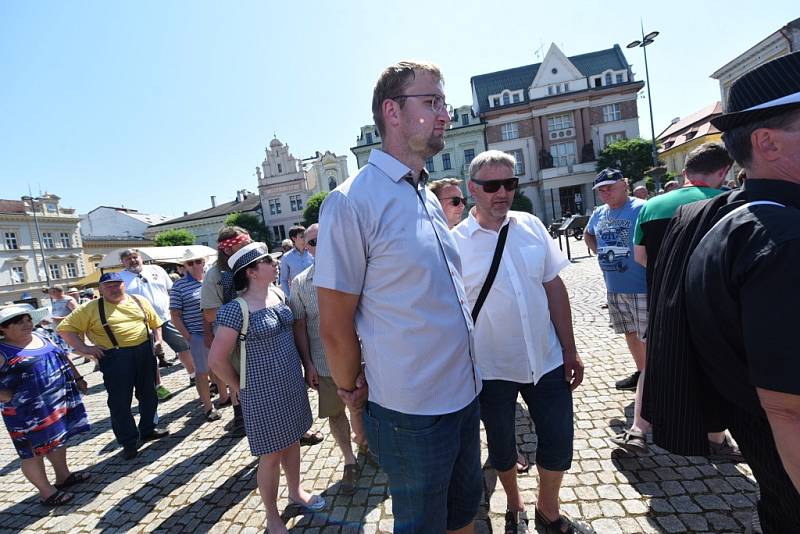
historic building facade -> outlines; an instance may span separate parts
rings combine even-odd
[[[80,219],[74,209],[62,207],[58,195],[46,194],[33,199],[25,198],[21,200],[0,200],[0,288],[0,304],[30,298],[40,299],[44,297],[42,290],[49,284],[62,284],[69,287],[86,274],[82,254],[82,241],[79,229]]]
[[[589,212],[597,203],[591,185],[595,175],[597,154],[607,145],[620,139],[639,137],[637,95],[644,83],[636,80],[618,44],[609,49],[568,57],[552,43],[543,61],[539,63],[476,76],[471,79],[474,112],[486,123],[486,141],[488,148],[501,150],[513,154],[518,162],[516,172],[520,179],[520,191],[532,200],[535,214],[547,223],[564,215]]]

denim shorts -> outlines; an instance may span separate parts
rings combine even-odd
[[[392,501],[395,534],[438,533],[462,528],[470,524],[477,514],[483,491],[483,477],[480,460],[480,433],[479,403],[477,398],[465,408],[449,414],[429,416],[403,414],[369,402],[362,414],[369,446],[387,475]]]
[[[191,333],[190,346],[192,360],[194,365],[194,369],[196,373],[206,374],[209,373],[208,356],[209,350],[205,345],[204,335]]]
[[[564,377],[564,365],[545,374],[535,385],[502,380],[484,380],[480,400],[481,415],[487,438],[489,460],[495,469],[502,472],[513,468],[517,460],[515,416],[518,393],[522,395],[533,421],[537,438],[536,465],[550,471],[566,471],[570,468],[573,454],[573,407],[571,390]]]

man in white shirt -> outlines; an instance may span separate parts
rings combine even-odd
[[[194,368],[191,358],[190,346],[171,321],[171,315],[169,307],[170,301],[169,293],[173,284],[171,279],[164,269],[157,265],[145,265],[137,249],[127,249],[120,253],[120,259],[125,268],[120,274],[128,294],[139,295],[147,299],[163,322],[161,326],[163,340],[175,351],[190,377],[190,385],[194,387]],[[160,372],[157,377],[157,392],[159,400],[163,401],[171,397],[172,393],[160,383]],[[159,367],[164,367],[164,363],[159,363]],[[164,358],[162,353],[159,359]]]
[[[517,485],[515,419],[516,398],[521,392],[534,422],[538,439],[536,462],[540,480],[535,517],[537,528],[550,532],[573,532],[571,522],[560,514],[558,496],[563,474],[570,467],[572,456],[573,424],[572,392],[583,380],[583,365],[575,347],[569,298],[559,273],[569,263],[538,218],[529,213],[509,211],[519,179],[514,176],[515,159],[502,151],[491,150],[476,156],[470,164],[468,189],[476,204],[468,217],[452,230],[461,257],[464,283],[475,324],[475,355],[484,386],[480,395],[481,415],[487,436],[490,463],[497,471],[507,496],[506,532],[527,532],[527,519],[522,515],[524,504]],[[496,254],[499,261],[494,280],[489,273]]]

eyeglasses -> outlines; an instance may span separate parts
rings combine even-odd
[[[439,113],[443,110],[447,110],[448,116],[452,116],[453,112],[453,107],[446,103],[444,95],[437,94],[409,94],[407,95],[398,95],[390,98],[391,100],[395,100],[411,98],[431,98],[431,108],[434,113]]]
[[[196,260],[189,260],[185,262],[185,265],[190,266],[192,266],[196,264],[201,265],[205,264],[205,260],[203,259],[198,259]]]
[[[466,199],[462,197],[446,197],[439,200],[444,201],[449,201],[449,204],[454,207],[461,205],[467,206],[466,205]]]
[[[317,239],[315,238],[313,239],[311,239],[307,240],[307,244],[313,247],[315,247],[317,244]]]
[[[516,189],[518,185],[518,178],[514,177],[501,180],[485,180],[471,179],[472,182],[482,186],[484,192],[489,193],[494,193],[498,191],[502,185],[506,191],[511,191]]]

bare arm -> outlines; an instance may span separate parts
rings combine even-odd
[[[543,283],[547,298],[550,317],[562,347],[566,379],[571,385],[572,390],[578,387],[583,379],[584,366],[575,345],[569,297],[565,286],[560,277],[556,276],[553,280]]]
[[[641,245],[634,245],[634,258],[637,263],[646,268],[647,264],[648,257],[647,256],[646,247]]]
[[[191,335],[185,325],[182,319],[182,311],[178,309],[170,309],[170,314],[172,322],[176,328],[187,341],[191,340]]]
[[[596,235],[592,234],[585,230],[583,235],[587,246],[593,253],[597,254],[597,244]]]
[[[230,355],[234,347],[238,340],[238,332],[232,328],[221,326],[218,329],[209,352],[208,360],[211,370],[221,379],[233,389],[235,389],[237,397],[239,388],[239,377],[230,361]]]
[[[214,334],[212,326],[215,321],[218,308],[213,308],[209,309],[203,309],[202,312],[203,316],[204,342],[207,347],[210,348],[213,342]]]
[[[312,388],[317,389],[319,382],[317,372],[310,355],[310,347],[307,329],[307,322],[305,318],[294,320],[293,327],[294,340],[302,361],[305,373],[306,383]]]
[[[800,448],[798,444],[800,440],[800,395],[792,394],[757,388],[757,392],[762,406],[765,410],[782,463],[796,490],[800,493]]]
[[[59,331],[59,333],[64,340],[78,353],[85,356],[91,356],[99,359],[103,357],[104,353],[103,349],[98,346],[88,346],[81,337],[77,333],[69,331]]]
[[[361,296],[324,288],[317,288],[317,292],[320,317],[320,332],[331,374],[338,387],[350,391],[356,387],[356,378],[361,371],[361,350],[354,324],[355,312]]]

